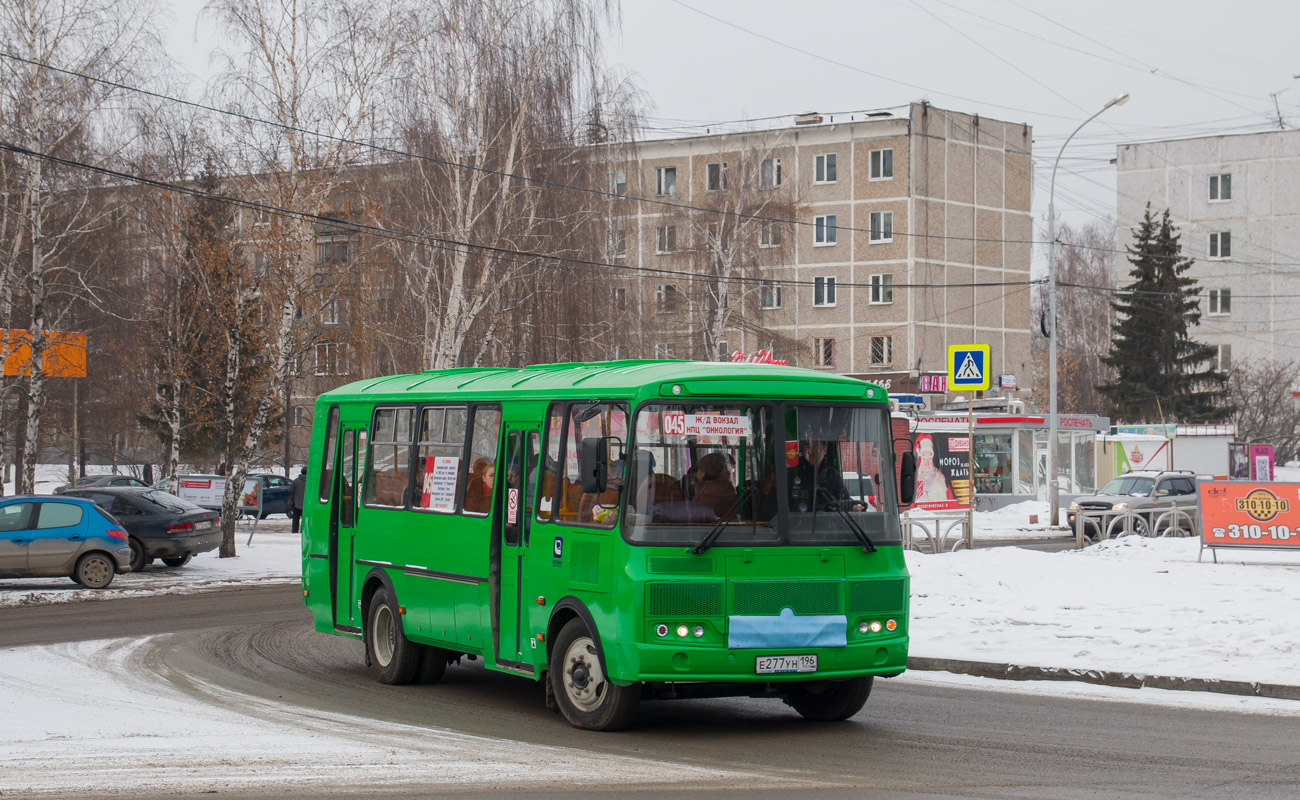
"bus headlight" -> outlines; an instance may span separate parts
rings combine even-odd
[[[679,637],[684,638],[688,636],[689,630],[686,625],[682,624],[677,627],[676,632]]]
[[[878,621],[873,620],[870,624],[870,629],[872,633],[879,633],[882,629],[882,624]]]
[[[693,631],[693,635],[697,638],[703,638],[705,631],[703,625],[696,625]]]
[[[667,625],[660,623],[656,628],[656,633],[659,637],[663,637],[667,636],[669,630]]]
[[[870,630],[869,623],[864,621],[859,624],[858,629],[859,633],[863,634],[867,634]]]

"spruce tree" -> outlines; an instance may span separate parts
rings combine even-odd
[[[1118,293],[1112,304],[1117,313],[1110,353],[1101,360],[1116,371],[1115,382],[1097,387],[1107,402],[1107,413],[1116,421],[1151,422],[1162,420],[1189,423],[1217,422],[1226,419],[1232,410],[1226,391],[1227,376],[1215,368],[1215,349],[1192,339],[1188,329],[1201,320],[1198,282],[1186,274],[1194,262],[1183,257],[1180,238],[1171,222],[1168,208],[1158,219],[1152,217],[1150,204],[1128,250],[1132,281]]]

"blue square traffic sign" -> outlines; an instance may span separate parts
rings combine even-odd
[[[948,353],[948,379],[949,389],[987,390],[990,386],[990,345],[968,344],[970,345],[950,345]]]

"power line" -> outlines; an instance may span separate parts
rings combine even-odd
[[[0,149],[73,168],[86,170],[109,177],[223,203],[239,208],[322,224],[337,229],[344,228],[398,241],[420,240],[442,248],[486,251],[494,254],[532,260],[547,260],[587,267],[597,267],[630,272],[684,277],[693,280],[717,280],[741,283],[796,285],[816,286],[815,281],[739,276],[711,276],[705,273],[627,265],[509,248],[390,228],[380,225],[344,220],[231,196],[60,157],[0,141]],[[891,284],[896,289],[921,289],[1029,286],[1043,281],[1017,281],[926,284]],[[837,287],[870,289],[871,283],[837,282]]]

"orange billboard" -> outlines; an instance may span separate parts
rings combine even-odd
[[[85,333],[54,331],[45,331],[46,344],[42,361],[42,373],[48,378],[86,378],[87,354],[87,342]],[[17,377],[29,375],[31,371],[31,335],[29,330],[11,329],[6,331],[0,329],[0,334],[5,340],[3,373],[5,377]]]
[[[1207,481],[1199,484],[1202,546],[1209,547],[1300,548],[1300,483]]]

